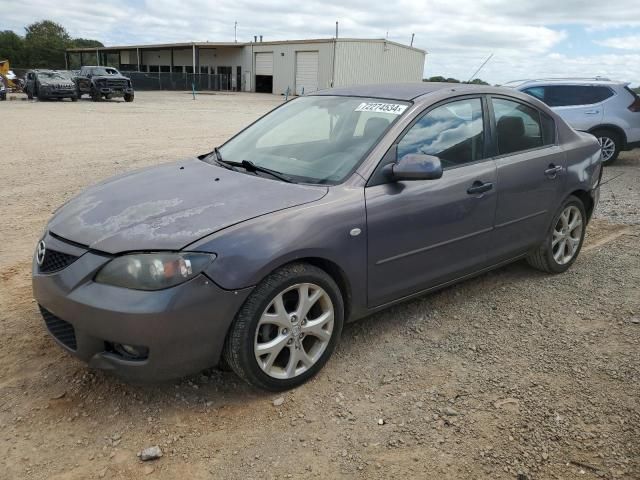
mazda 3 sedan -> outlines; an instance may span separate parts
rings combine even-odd
[[[93,186],[60,208],[49,222],[34,254],[32,287],[47,329],[60,345],[90,365],[133,380],[157,380],[180,377],[224,362],[250,384],[270,391],[297,387],[322,369],[336,347],[344,323],[525,257],[534,268],[557,274],[569,268],[578,256],[589,220],[598,201],[602,151],[594,136],[575,131],[540,101],[515,90],[481,86],[421,83],[415,84],[363,86],[322,91],[284,103],[210,153],[122,175]]]

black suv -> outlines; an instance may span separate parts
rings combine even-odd
[[[25,77],[25,84],[24,89],[29,99],[38,98],[39,100],[58,99],[70,98],[72,101],[76,101],[78,97],[73,77],[69,71],[59,70],[36,69],[28,71]]]
[[[116,97],[123,97],[126,102],[132,102],[134,99],[134,91],[131,80],[123,75],[116,69],[112,67],[100,66],[83,66],[75,79],[77,87],[77,93],[79,98],[85,93],[90,95],[93,101],[99,101],[103,98],[110,99]]]

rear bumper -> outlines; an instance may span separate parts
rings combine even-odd
[[[33,294],[43,312],[49,332],[62,347],[94,368],[109,370],[126,379],[137,381],[157,381],[180,377],[216,365],[219,361],[228,329],[237,312],[251,290],[226,291],[214,284],[208,277],[201,275],[183,284],[164,290],[149,292],[114,287],[93,282],[94,273],[110,258],[87,251],[63,270],[50,274],[39,274],[37,263],[33,262]],[[113,349],[114,343],[148,348],[148,356],[141,359],[127,358]]]

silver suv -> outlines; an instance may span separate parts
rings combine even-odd
[[[529,94],[544,102],[573,127],[577,130],[588,132],[597,137],[602,147],[603,163],[610,164],[616,160],[620,151],[640,147],[640,97],[624,83],[600,77],[594,78],[562,78],[512,81],[504,85]]]

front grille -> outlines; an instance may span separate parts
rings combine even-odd
[[[42,263],[39,267],[39,271],[43,273],[52,273],[64,269],[80,257],[64,253],[47,249]]]
[[[106,86],[110,88],[114,88],[123,89],[127,87],[127,80],[122,80],[110,79],[106,81]]]
[[[70,349],[75,351],[77,348],[77,344],[74,326],[59,318],[41,306],[39,306],[42,316],[49,331],[57,340]]]

